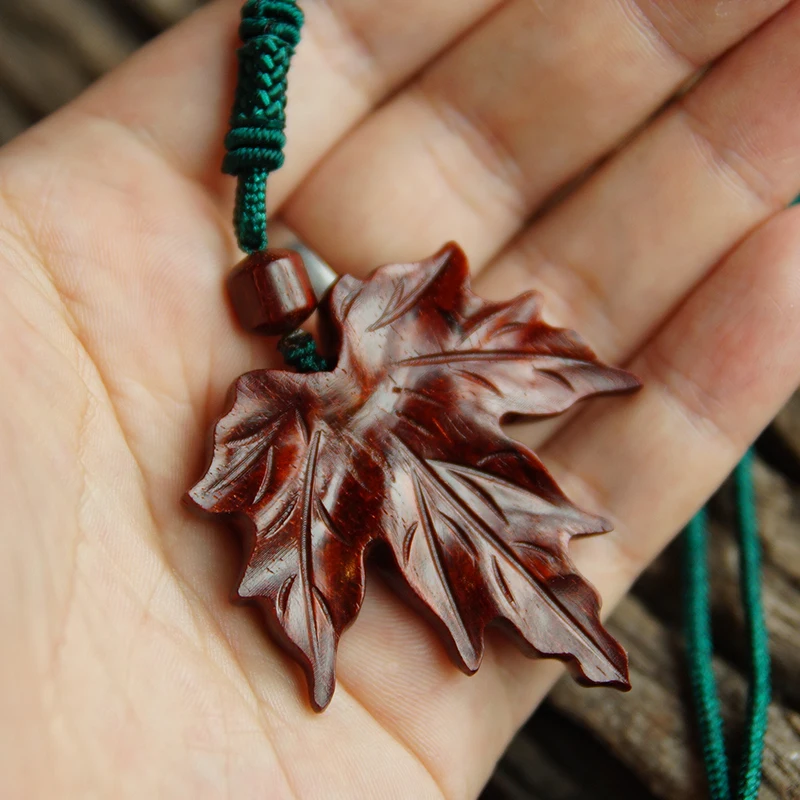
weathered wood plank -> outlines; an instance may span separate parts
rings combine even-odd
[[[4,6],[7,19],[34,44],[42,46],[58,49],[65,59],[74,62],[74,69],[84,76],[84,81],[95,78],[117,65],[141,43],[113,12],[112,8],[103,0],[23,0],[5,0]]]
[[[635,598],[629,596],[615,613],[608,627],[628,646],[631,657],[633,690],[627,695],[609,699],[607,693],[583,690],[568,679],[558,682],[550,701],[563,713],[591,729],[615,757],[624,761],[658,797],[701,797],[705,794],[702,769],[687,710],[683,662],[677,636],[668,629]],[[800,795],[800,715],[774,704],[770,709],[764,764],[764,781],[761,800],[786,800]],[[716,659],[715,664],[725,716],[732,730],[743,717],[746,686],[744,679],[724,661]]]
[[[164,28],[175,23],[189,14],[202,4],[202,0],[127,0],[128,5],[140,13],[154,24]]]
[[[26,129],[34,120],[1,86],[0,88],[0,145],[8,141]]]
[[[759,506],[760,527],[763,543],[763,596],[773,664],[774,681],[780,690],[781,701],[800,710],[800,593],[800,518],[796,491],[787,480],[763,463],[756,461],[754,472]],[[716,518],[711,520],[709,556],[711,565],[712,612],[716,633],[716,643],[720,653],[744,672],[747,664],[747,646],[744,615],[739,593],[738,549],[734,537],[735,521],[732,493],[728,491],[720,494],[714,508]],[[636,590],[673,628],[680,626],[680,605],[673,589],[681,583],[680,551],[673,547],[649,569]]]
[[[84,88],[89,76],[65,51],[63,43],[51,40],[46,35],[24,36],[16,20],[11,18],[8,7],[0,6],[0,85],[4,85],[15,95],[24,99],[31,111],[40,115],[47,114],[67,102]]]
[[[800,460],[800,392],[797,392],[779,414],[774,423],[775,428],[786,443],[790,448],[796,458]]]
[[[505,755],[500,769],[498,769],[489,786],[482,796],[482,800],[557,800],[561,798],[569,798],[573,800],[593,800],[593,795],[584,791],[576,781],[552,762],[536,741],[530,737],[518,736],[512,743]]]
[[[764,544],[765,559],[778,569],[800,590],[800,493],[795,485],[776,471],[757,461],[755,465],[754,477],[759,505],[760,530]],[[800,636],[800,627],[794,636]]]

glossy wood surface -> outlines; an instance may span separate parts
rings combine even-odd
[[[566,661],[578,682],[628,688],[627,655],[599,622],[599,597],[571,563],[567,549],[571,536],[605,532],[612,526],[605,520],[573,506],[534,453],[505,433],[500,422],[509,415],[548,416],[565,411],[577,401],[592,395],[635,390],[639,382],[629,373],[603,365],[575,333],[552,328],[541,320],[539,295],[527,293],[507,303],[487,303],[470,291],[466,257],[451,244],[427,262],[382,266],[366,282],[343,276],[321,306],[323,328],[336,348],[339,360],[333,371],[304,375],[283,370],[257,371],[241,377],[234,387],[232,407],[216,426],[214,454],[207,472],[189,495],[197,507],[245,522],[247,562],[237,594],[261,604],[276,640],[305,668],[315,709],[327,707],[334,689],[335,657],[339,636],[358,614],[364,595],[366,552],[379,541],[390,555],[396,579],[416,607],[426,610],[457,665],[470,674],[481,665],[486,625],[499,622],[531,656],[550,656]]]
[[[265,335],[280,335],[292,331],[305,321],[316,308],[317,300],[301,256],[294,251],[279,249],[273,249],[248,255],[233,271],[227,280],[228,292],[236,315],[243,327],[248,331]]]

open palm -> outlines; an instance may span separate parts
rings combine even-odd
[[[268,347],[239,333],[223,300],[222,276],[238,258],[230,230],[230,183],[216,176],[233,77],[237,2],[218,0],[143,52],[64,111],[0,151],[0,632],[4,646],[0,667],[0,794],[5,797],[226,797],[475,798],[507,742],[560,672],[552,663],[528,661],[502,640],[493,640],[479,674],[468,679],[451,666],[430,628],[372,578],[363,612],[340,646],[338,694],[324,716],[309,711],[300,674],[267,640],[256,612],[229,604],[239,565],[234,538],[183,510],[179,498],[200,474],[207,430],[235,376],[268,362]],[[544,291],[548,321],[578,328],[606,360],[631,366],[646,386],[632,399],[600,401],[566,420],[520,428],[577,504],[616,521],[616,533],[575,543],[575,559],[611,606],[725,475],[800,379],[800,216],[782,209],[800,187],[800,1],[512,0],[308,0],[306,33],[291,76],[288,162],[270,187],[275,213],[338,270],[363,274],[381,263],[425,257],[450,238],[460,241],[472,258],[477,291],[494,300],[533,288]],[[711,61],[719,62],[678,100],[663,104]]]

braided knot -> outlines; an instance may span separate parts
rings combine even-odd
[[[276,170],[284,163],[283,150],[286,140],[284,135],[287,79],[290,62],[300,38],[303,15],[294,0],[248,0],[243,7],[240,34],[243,43],[238,52],[239,64],[239,81],[231,122],[231,129],[226,139],[227,154],[223,164],[223,172],[239,176],[261,172],[266,173]]]

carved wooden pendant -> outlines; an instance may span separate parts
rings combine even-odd
[[[192,502],[209,512],[235,515],[245,523],[247,561],[238,594],[262,605],[274,637],[306,670],[313,707],[322,711],[331,700],[335,683],[335,657],[339,636],[358,614],[364,595],[364,555],[371,544],[383,541],[396,563],[396,572],[436,624],[457,665],[470,674],[479,668],[484,648],[484,628],[502,620],[528,654],[565,660],[580,683],[628,688],[627,655],[599,622],[599,597],[571,563],[567,548],[571,536],[608,532],[609,522],[575,508],[531,450],[506,436],[499,423],[508,415],[554,416],[586,396],[635,390],[640,384],[632,374],[602,364],[576,334],[548,326],[541,320],[539,297],[531,292],[501,305],[484,301],[470,291],[467,260],[452,243],[427,262],[384,266],[365,281],[343,276],[319,307],[325,329],[336,345],[339,359],[333,371],[303,375],[282,369],[247,373],[235,383],[232,407],[216,426],[212,461],[204,478],[189,492]]]

